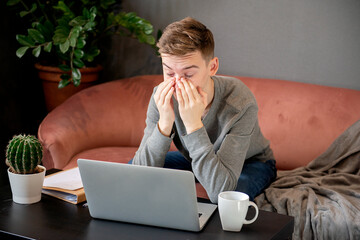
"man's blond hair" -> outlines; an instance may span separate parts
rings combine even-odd
[[[204,25],[198,21],[192,18],[189,17],[173,23],[167,26],[157,44],[160,54],[167,54],[177,56],[183,56],[190,53],[197,51],[201,52],[202,56],[207,62],[211,60],[214,56],[214,41],[212,32]]]

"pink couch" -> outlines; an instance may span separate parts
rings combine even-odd
[[[72,97],[48,114],[39,127],[38,136],[44,147],[44,158],[43,163],[46,168],[68,169],[76,166],[76,159],[85,158],[116,162],[127,163],[134,155],[142,139],[148,102],[154,87],[162,81],[162,75],[149,75],[117,80],[102,84],[83,90]],[[244,77],[237,77],[249,87],[256,97],[259,107],[259,120],[263,133],[270,141],[277,163],[277,167],[282,170],[291,169],[305,165],[326,150],[333,140],[360,117],[360,91],[279,80]],[[208,197],[201,185],[197,183],[198,197]],[[173,144],[171,150],[175,150]]]

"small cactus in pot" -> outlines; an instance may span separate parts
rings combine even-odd
[[[21,135],[14,136],[12,140],[8,144],[6,152],[6,163],[10,168],[13,173],[22,174],[30,174],[35,173],[39,170],[37,166],[42,162],[43,151],[42,146],[39,140],[35,136],[29,135],[25,135],[19,134]]]
[[[6,150],[6,163],[9,167],[8,172],[9,180],[12,192],[13,200],[14,202],[22,204],[30,204],[35,203],[41,200],[41,195],[43,183],[46,171],[46,168],[40,165],[43,155],[42,145],[36,137],[31,135],[17,135],[12,138],[9,143]]]

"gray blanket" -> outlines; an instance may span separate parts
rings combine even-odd
[[[295,220],[295,225],[293,239],[360,239],[360,120],[355,123],[336,139],[330,147],[320,156],[309,163],[306,167],[302,167],[289,171],[278,171],[278,177],[263,194],[259,195],[255,200],[260,209],[277,212],[283,214],[293,216]]]

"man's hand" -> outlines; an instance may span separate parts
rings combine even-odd
[[[163,82],[159,84],[157,89],[154,95],[154,99],[159,112],[160,118],[158,124],[159,129],[162,134],[166,136],[170,136],[173,125],[175,120],[175,116],[173,108],[171,104],[171,98],[174,92],[175,88],[174,87],[175,81],[176,80],[172,79]]]
[[[207,94],[200,87],[196,88],[192,83],[181,78],[176,84],[176,92],[177,100],[179,104],[179,110],[180,116],[186,128],[187,134],[189,134],[203,127],[203,124],[201,120],[201,117],[205,110],[207,102]]]

